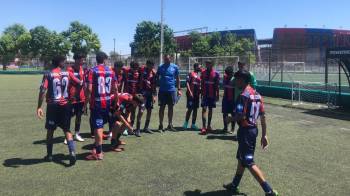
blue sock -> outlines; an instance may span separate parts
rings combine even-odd
[[[243,175],[239,174],[241,175],[238,174],[237,173],[233,179],[232,184],[234,188],[237,188],[238,187],[240,182]]]
[[[67,143],[70,155],[72,152],[75,153],[75,144],[73,140],[68,140]]]
[[[52,143],[48,143],[46,144],[47,150],[47,155],[52,155],[53,148],[53,144]]]
[[[273,191],[270,185],[265,181],[266,182],[264,182],[260,184],[263,189],[265,193],[269,193]]]
[[[96,145],[96,153],[98,154],[102,153],[102,145]]]

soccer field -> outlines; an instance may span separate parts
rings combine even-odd
[[[236,167],[235,155],[237,148],[237,142],[233,141],[232,135],[215,134],[200,136],[198,132],[186,131],[144,134],[139,139],[133,136],[123,137],[127,144],[125,152],[120,153],[106,152],[104,161],[84,161],[85,157],[91,148],[92,139],[77,144],[78,162],[74,167],[65,167],[68,163],[67,148],[63,143],[63,134],[61,130],[57,130],[55,134],[54,157],[55,161],[50,163],[44,162],[42,158],[46,155],[44,121],[38,120],[35,114],[37,103],[38,88],[42,77],[38,75],[0,75],[0,162],[0,195],[163,195],[184,195],[188,196],[211,195],[230,195],[222,189],[222,184],[231,181]],[[266,108],[268,123],[268,135],[271,143],[267,151],[256,148],[256,162],[262,169],[273,188],[278,190],[281,195],[350,195],[350,121],[324,117],[315,113],[267,104]],[[241,183],[240,190],[247,195],[263,195],[262,190],[250,174],[246,172]],[[182,126],[185,112],[185,97],[175,107],[174,126]],[[214,113],[213,120],[213,128],[222,129],[221,107],[217,107]],[[158,107],[155,108],[151,123],[153,129],[158,128]],[[89,132],[88,118],[84,116],[82,128],[83,135],[87,137]],[[200,116],[197,125],[201,123]]]

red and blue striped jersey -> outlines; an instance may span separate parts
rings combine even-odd
[[[219,88],[219,83],[220,77],[218,72],[213,69],[209,70],[206,69],[202,71],[201,76],[201,87],[202,95],[203,97],[216,99],[216,93]]]
[[[233,76],[230,76],[226,74],[224,74],[223,84],[224,92],[223,99],[226,101],[234,101],[234,97],[235,89],[234,84],[232,80]]]
[[[69,99],[71,103],[78,103],[85,102],[85,93],[83,84],[84,84],[85,80],[84,76],[84,72],[82,66],[79,67],[79,70],[75,70],[74,67],[69,67],[71,66],[67,67],[67,71],[71,74],[72,74],[78,79],[84,82],[81,84],[73,83],[69,83]]]
[[[239,96],[237,100],[235,111],[238,114],[242,115],[243,117],[244,118],[237,123],[242,127],[247,128],[253,128],[257,126],[257,121],[260,115],[263,115],[265,112],[264,108],[263,99],[261,95],[254,89],[249,85],[248,85]]]
[[[140,71],[138,68],[137,70],[129,68],[125,68],[123,72],[123,76],[124,86],[123,92],[128,93],[129,93],[132,95],[134,95],[140,92],[140,84],[141,82]]]
[[[116,93],[114,91],[113,93],[115,82],[115,76],[113,70],[107,66],[101,64],[91,68],[91,69],[89,73],[89,85],[92,85],[92,88],[90,102],[90,108],[99,109],[109,109],[111,105],[112,94]]]
[[[69,96],[68,89],[69,83],[81,83],[78,79],[74,77],[74,75],[58,67],[57,67],[48,72],[45,73],[40,87],[41,92],[45,92],[47,89],[46,97],[46,101],[48,104],[52,104],[65,105],[67,104],[69,100]]]
[[[189,84],[190,88],[191,91],[194,97],[199,97],[200,93],[201,85],[201,79],[197,72],[193,71],[194,72],[189,73],[186,79],[186,82]],[[186,95],[189,96],[189,90],[187,89]]]
[[[121,114],[125,114],[131,111],[131,107],[133,107],[132,103],[133,97],[131,94],[127,93],[119,93],[118,96],[118,101],[117,105],[115,109],[117,113]]]
[[[141,73],[141,89],[142,93],[150,93],[154,95],[156,94],[156,72],[154,69],[150,69],[146,67],[142,67],[140,71]]]

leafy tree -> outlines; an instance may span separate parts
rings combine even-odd
[[[137,25],[134,37],[134,41],[130,45],[133,55],[135,56],[154,57],[159,55],[160,49],[160,35],[161,27],[160,23],[156,23],[149,21],[143,21]],[[163,49],[164,53],[174,53],[176,47],[175,42],[173,36],[173,30],[165,24],[164,26],[164,47]]]
[[[79,53],[86,54],[86,55],[92,52],[95,52],[99,50],[101,46],[100,41],[97,34],[93,33],[92,29],[88,26],[77,21],[75,21],[70,23],[70,26],[68,30],[63,32],[62,35],[67,38],[70,42],[72,46],[72,50],[71,48],[72,53]]]
[[[2,56],[1,60],[3,65],[3,69],[6,70],[6,65],[17,57],[20,57],[29,53],[30,49],[29,48],[29,43],[31,39],[31,35],[30,34],[23,25],[17,24],[15,24],[8,27],[3,31],[3,35],[0,38],[0,56]]]

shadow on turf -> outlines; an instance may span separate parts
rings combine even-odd
[[[19,168],[17,167],[23,166],[27,166],[44,163],[47,163],[47,161],[43,158],[21,159],[23,158],[12,158],[10,159],[6,159],[3,164],[6,167]],[[68,163],[69,161],[69,157],[68,155],[60,154],[55,154],[57,155],[53,155],[53,160],[52,162],[63,166],[66,167],[70,167],[72,166]],[[76,154],[77,160],[85,160],[85,157],[90,153],[83,153],[81,154]]]
[[[230,192],[226,190],[219,190],[208,192],[202,193],[201,190],[197,190],[193,191],[188,191],[184,192],[184,195],[187,196],[224,196],[239,195],[243,195],[247,196],[246,195],[245,193],[233,194]]]
[[[62,136],[58,137],[53,138],[53,144],[63,143],[64,141],[64,137]],[[34,140],[33,144],[39,144],[46,145],[46,139],[41,140],[35,141]]]
[[[207,138],[209,140],[217,139],[222,140],[226,140],[237,141],[237,136],[233,135],[208,135]]]
[[[334,109],[336,110],[324,109],[318,109],[314,110],[309,110],[302,112],[304,113],[317,116],[329,118],[341,120],[346,120],[350,121],[350,113],[340,110]]]

